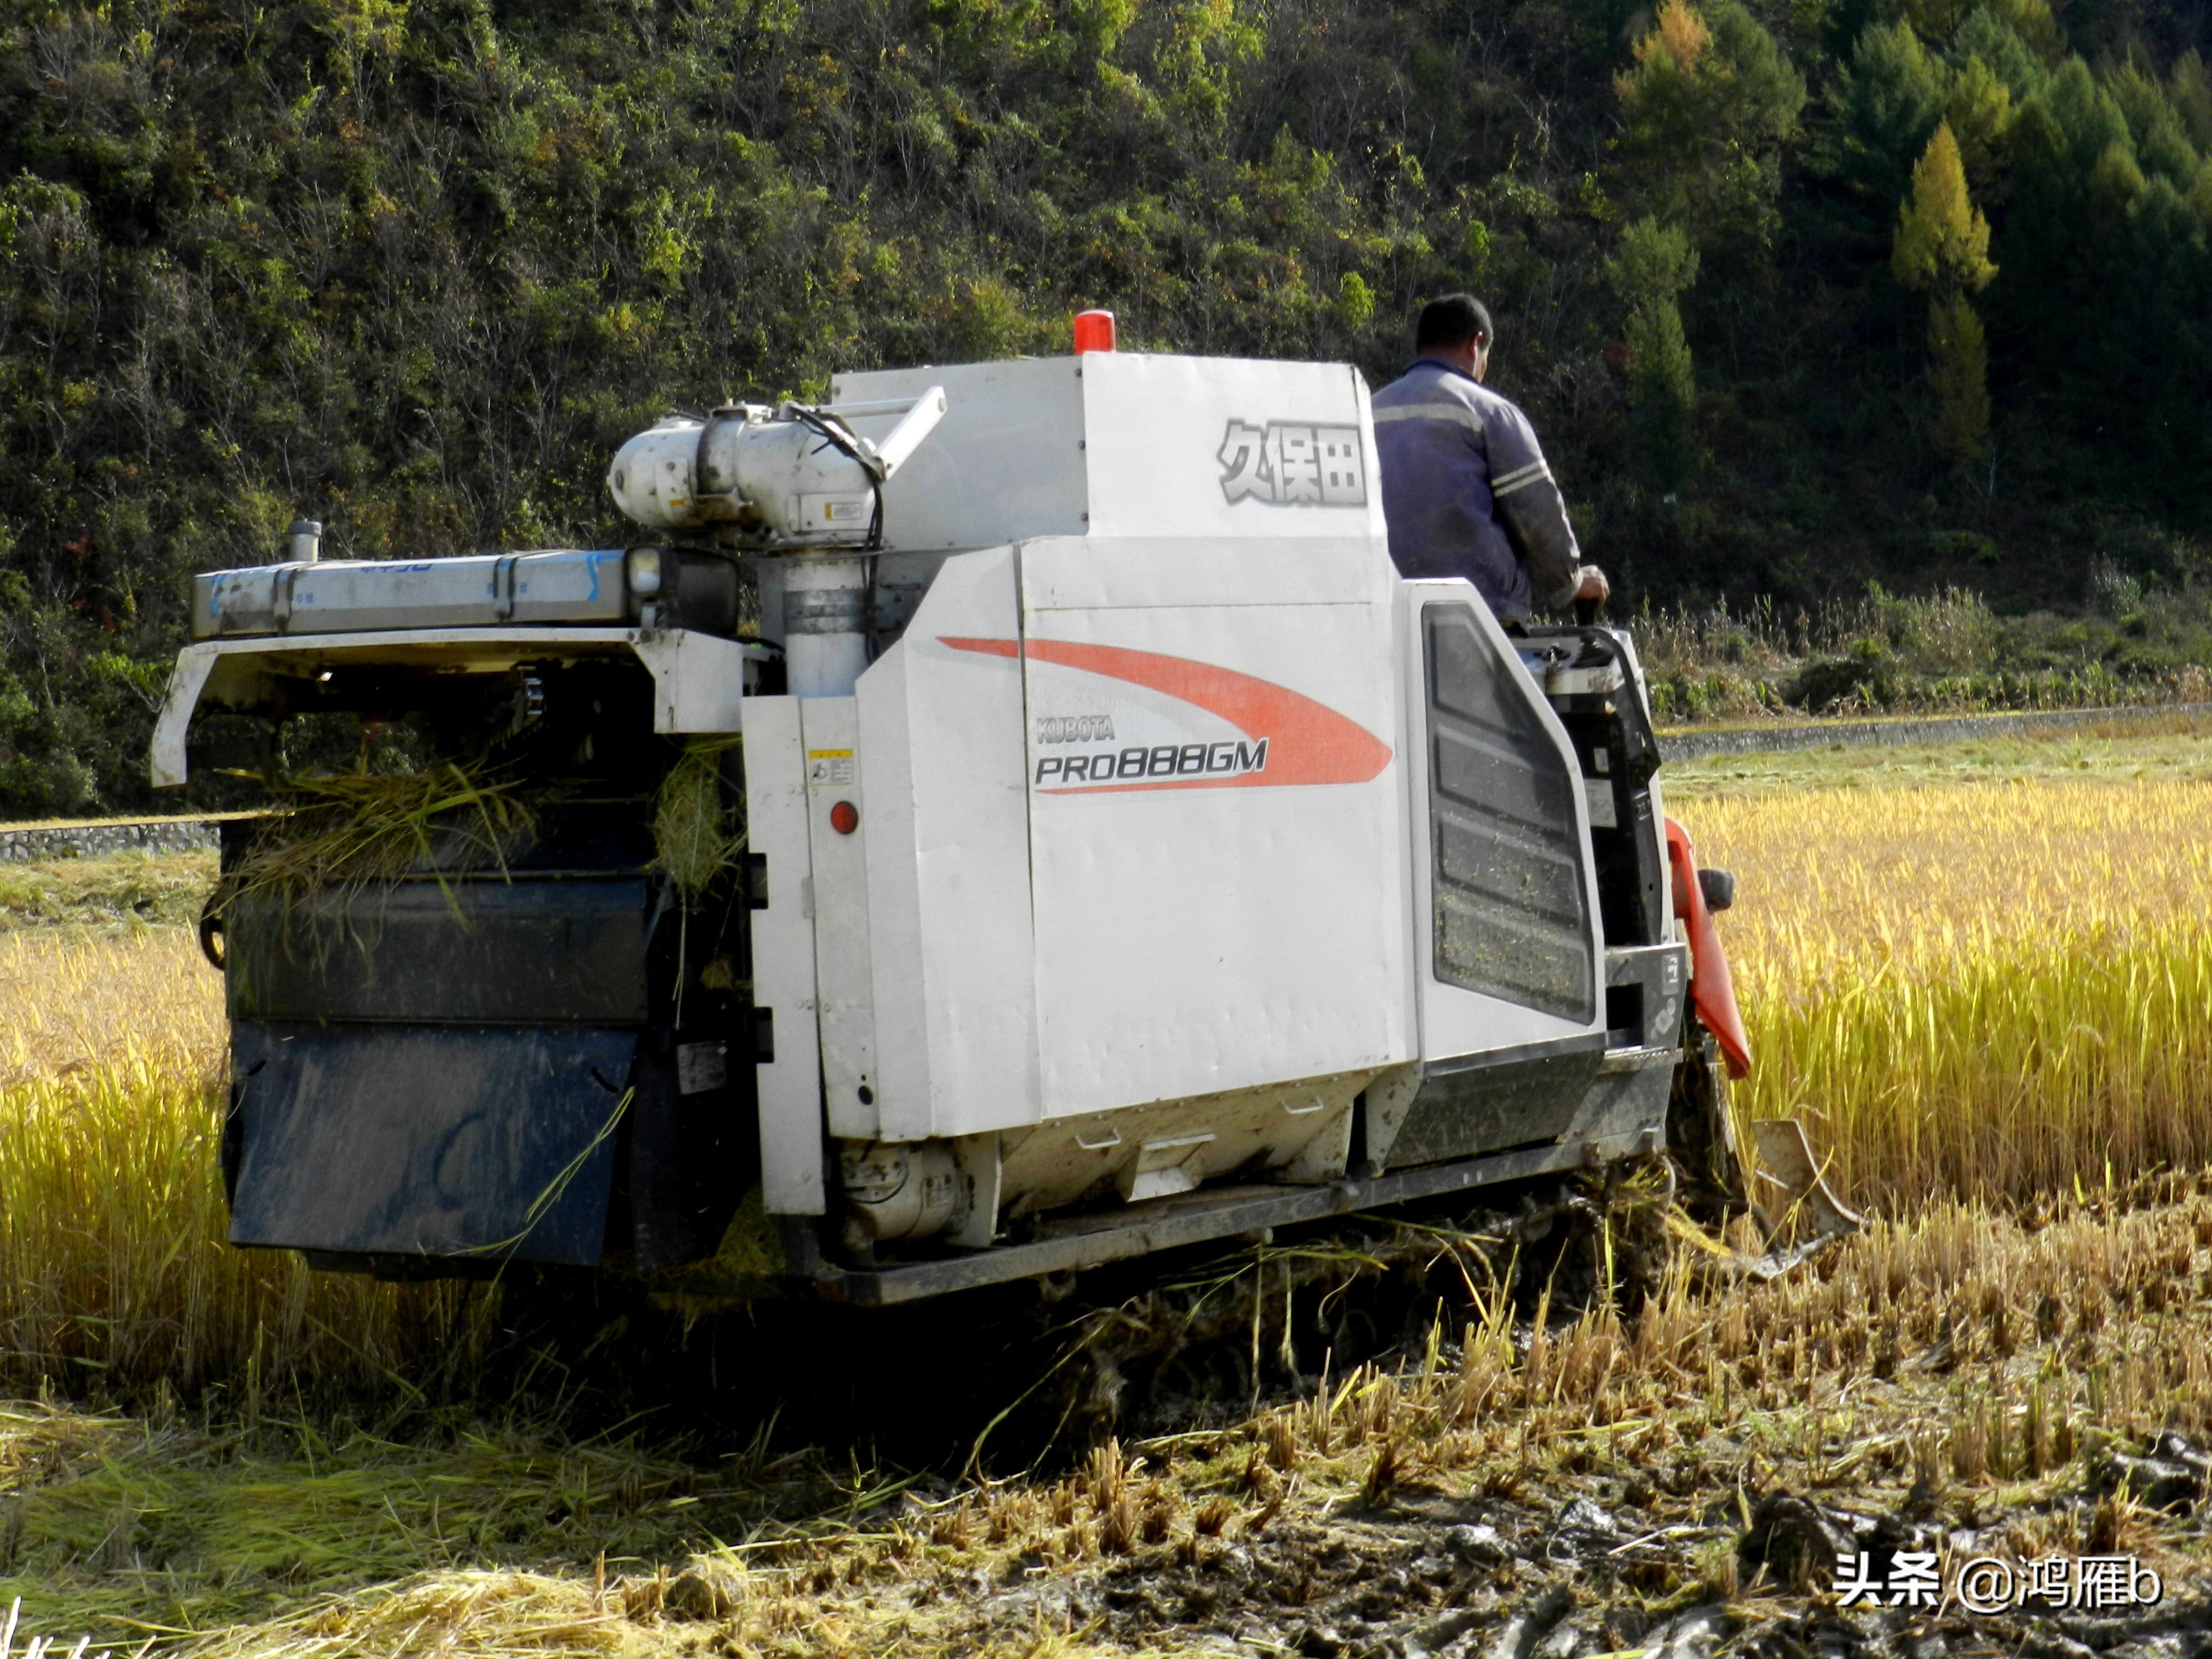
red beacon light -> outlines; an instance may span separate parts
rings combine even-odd
[[[1113,352],[1115,349],[1114,313],[1103,309],[1092,309],[1079,313],[1073,318],[1073,353],[1079,356],[1089,352]]]

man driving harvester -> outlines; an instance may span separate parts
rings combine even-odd
[[[1419,313],[1415,341],[1417,360],[1401,378],[1374,394],[1371,401],[1389,550],[1401,573],[1407,578],[1463,577],[1470,580],[1502,623],[1524,623],[1537,605],[1560,610],[1577,601],[1594,609],[1607,597],[1610,586],[1598,568],[1583,563],[1559,490],[1528,418],[1516,405],[1483,386],[1493,332],[1488,312],[1469,295],[1455,294],[1431,301]]]

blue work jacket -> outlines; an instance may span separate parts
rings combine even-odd
[[[1381,487],[1390,551],[1401,573],[1408,577],[1467,577],[1503,622],[1526,619],[1536,604],[1562,609],[1572,600],[1581,565],[1580,553],[1560,496],[1530,422],[1515,404],[1440,359],[1425,357],[1371,398]]]

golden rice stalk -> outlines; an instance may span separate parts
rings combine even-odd
[[[1740,902],[1720,922],[1755,1055],[1754,1073],[1733,1099],[1742,1118],[1803,1114],[1845,1193],[1856,1201],[1897,1206],[1941,1194],[1998,1200],[2126,1179],[2154,1165],[2191,1167],[2212,1158],[2212,784],[2174,781],[2122,785],[2028,783],[1948,789],[1827,791],[1691,804],[1682,810],[1705,860],[1736,868]]]
[[[196,1646],[205,1656],[252,1655],[259,1659],[352,1659],[356,1656],[430,1656],[462,1652],[499,1659],[636,1651],[635,1627],[618,1608],[593,1605],[588,1586],[575,1580],[520,1571],[444,1571],[365,1594],[332,1595],[275,1624],[246,1626]]]
[[[491,1303],[479,1287],[383,1285],[353,1276],[314,1273],[293,1253],[230,1249],[217,1156],[225,1091],[221,977],[204,963],[190,933],[179,927],[134,938],[19,933],[0,938],[0,1371],[13,1387],[93,1372],[122,1383],[162,1376],[189,1391],[210,1382],[285,1398],[295,1382],[311,1393],[381,1382],[399,1373],[434,1388],[466,1364]]]

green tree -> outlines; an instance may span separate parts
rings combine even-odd
[[[1777,222],[1781,149],[1795,137],[1806,94],[1803,82],[1765,29],[1737,0],[1718,0],[1702,12],[1685,0],[1664,0],[1651,28],[1633,48],[1634,64],[1614,82],[1628,127],[1625,143],[1644,199],[1669,223],[1685,227],[1701,248],[1755,251],[1765,247]]]
[[[2171,70],[2169,82],[2171,102],[2199,152],[2212,154],[2212,76],[2200,54],[2192,49],[2177,59]]]
[[[1901,208],[1892,256],[1892,271],[1902,286],[1928,294],[1929,381],[1935,404],[1929,434],[1939,454],[1957,469],[1987,457],[1990,417],[1985,337],[1968,297],[1986,287],[1997,273],[1988,257],[1990,228],[1983,215],[1971,204],[1958,144],[1948,124],[1941,125],[1913,172],[1911,196]]]
[[[1996,72],[1979,57],[1970,53],[1952,79],[1944,106],[1944,120],[1959,144],[1963,167],[1972,184],[1987,196],[2000,185],[1999,173],[2014,114],[2010,88]]]
[[[2200,157],[2184,119],[2161,82],[2130,63],[2111,76],[2106,88],[2125,118],[2136,161],[2146,175],[2162,176],[2184,192],[2191,185]]]
[[[1628,353],[1628,396],[1641,454],[1656,485],[1674,495],[1686,488],[1698,460],[1693,363],[1680,317],[1678,297],[1697,280],[1699,258],[1685,231],[1647,216],[1626,227],[1607,269],[1607,279],[1627,309],[1624,334]]]
[[[1868,27],[1855,44],[1848,63],[1840,66],[1826,93],[1828,118],[1811,158],[1819,171],[1840,184],[1847,198],[1855,198],[1851,235],[1877,229],[1880,221],[1858,222],[1856,215],[1879,213],[1884,221],[1908,185],[1910,169],[1944,116],[1944,65],[1927,52],[1908,22]]]
[[[1928,320],[1929,361],[1928,378],[1934,406],[1929,436],[1936,452],[1960,468],[1988,456],[1990,405],[1987,386],[1987,354],[1984,328],[1971,303],[1962,293],[1931,296]]]
[[[1953,44],[1952,57],[1962,65],[1977,58],[2006,86],[2014,106],[2039,91],[2048,79],[2048,55],[2036,46],[1996,9],[1984,3],[1972,14]]]

